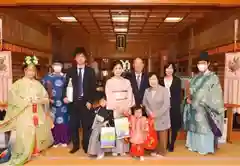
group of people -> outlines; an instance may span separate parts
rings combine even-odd
[[[61,71],[63,67],[61,63],[53,63],[53,72],[44,77],[41,83],[34,78],[38,67],[38,60],[34,57],[26,57],[24,63],[24,77],[15,82],[9,92],[8,107],[5,119],[0,124],[0,131],[4,132],[16,130],[16,141],[7,150],[11,154],[11,158],[6,165],[20,165],[26,162],[34,155],[38,155],[41,151],[46,149],[52,145],[55,147],[61,146],[65,147],[72,141],[72,147],[69,153],[74,153],[79,150],[81,145],[85,153],[98,158],[103,158],[105,152],[110,152],[114,156],[120,155],[123,156],[129,152],[134,157],[138,157],[143,161],[145,143],[151,129],[156,133],[157,141],[156,146],[151,151],[151,156],[164,156],[168,151],[173,153],[178,132],[182,126],[186,130],[187,134],[186,146],[190,151],[194,151],[204,155],[215,152],[217,143],[217,138],[221,136],[223,121],[224,110],[221,87],[217,76],[207,68],[210,64],[207,53],[200,54],[197,66],[200,72],[191,79],[188,89],[184,98],[182,96],[182,91],[181,80],[175,75],[176,68],[174,63],[170,63],[165,66],[165,78],[159,79],[157,73],[148,73],[144,72],[144,61],[140,58],[135,58],[133,65],[133,71],[127,77],[123,78],[123,64],[119,61],[115,61],[112,66],[112,70],[113,76],[107,81],[103,92],[97,91],[96,82],[96,76],[94,70],[87,65],[87,55],[84,48],[77,48],[73,54],[76,64],[67,71],[65,76]],[[127,141],[125,138],[115,140],[115,147],[108,149],[103,149],[100,141],[101,128],[107,126],[113,126],[116,119],[124,118],[125,117],[129,118],[130,137]],[[71,82],[73,90],[73,101],[67,97],[67,88]],[[82,138],[80,143],[79,127],[82,127]],[[183,109],[180,108],[183,102]]]

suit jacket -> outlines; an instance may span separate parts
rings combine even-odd
[[[152,95],[153,93],[153,89],[151,88],[146,89],[143,100],[143,105],[145,106],[147,114],[151,116],[153,113],[154,117],[154,126],[156,131],[160,131],[168,129],[171,127],[170,120],[170,99],[168,91],[166,88],[160,85],[156,88],[156,91],[154,95]]]
[[[87,102],[93,103],[94,101],[95,94],[96,90],[96,78],[95,73],[93,69],[87,66],[86,65],[84,69],[83,82],[83,99]],[[78,70],[76,66],[75,66],[71,68],[67,71],[66,78],[66,83],[63,92],[63,96],[66,96],[66,91],[69,81],[70,78],[72,78],[73,90],[73,101],[77,101],[79,96],[78,95],[79,90],[78,75]]]
[[[129,80],[131,84],[135,100],[136,105],[138,105],[142,104],[142,102],[145,90],[149,87],[149,83],[148,76],[146,73],[142,73],[141,81],[140,85],[140,89],[138,88],[137,83],[135,72],[131,72],[133,73],[130,73],[128,77],[127,77]]]
[[[181,90],[182,92],[181,83],[181,79],[175,76],[174,75],[171,86],[170,87],[170,95],[171,93],[170,101],[171,109],[170,109],[171,127],[174,128],[181,128],[181,121],[182,123],[181,114],[181,105],[182,99],[181,94],[182,96]],[[163,86],[165,86],[164,81],[164,77],[162,80],[161,78],[160,84]]]

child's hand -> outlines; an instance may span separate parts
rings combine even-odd
[[[129,111],[125,111],[124,110],[123,115],[127,117],[131,115],[130,114]]]
[[[150,114],[150,117],[155,118],[156,117],[154,113],[152,111]]]
[[[109,122],[110,121],[105,121],[103,124],[103,126],[107,126],[107,125]]]

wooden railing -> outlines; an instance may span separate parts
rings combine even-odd
[[[228,143],[232,143],[232,139],[233,123],[233,109],[235,108],[239,108],[240,106],[240,105],[236,104],[231,104],[225,103],[224,105],[227,110],[227,117],[228,121],[227,128],[227,141]]]

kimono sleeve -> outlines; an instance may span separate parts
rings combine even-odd
[[[213,75],[211,79],[209,81],[209,87],[207,92],[204,98],[202,99],[201,104],[207,106],[217,113],[221,114],[224,113],[225,110],[224,109],[223,94],[219,79],[216,75]]]
[[[135,105],[135,99],[133,93],[131,84],[129,80],[125,80],[127,81],[127,86],[128,100],[128,107],[130,108]]]
[[[112,86],[111,88],[112,84],[111,86],[111,80],[108,80],[106,83],[105,90],[107,101],[107,109],[114,110],[115,108],[115,101],[114,98],[115,100],[112,90]]]
[[[19,95],[20,91],[26,87],[23,87],[27,85],[21,85],[21,80],[17,80],[12,86],[8,94],[8,107],[5,120],[6,119],[8,118],[12,118],[16,116],[17,116],[17,114],[24,110],[29,104],[30,104],[28,100],[25,99]]]

